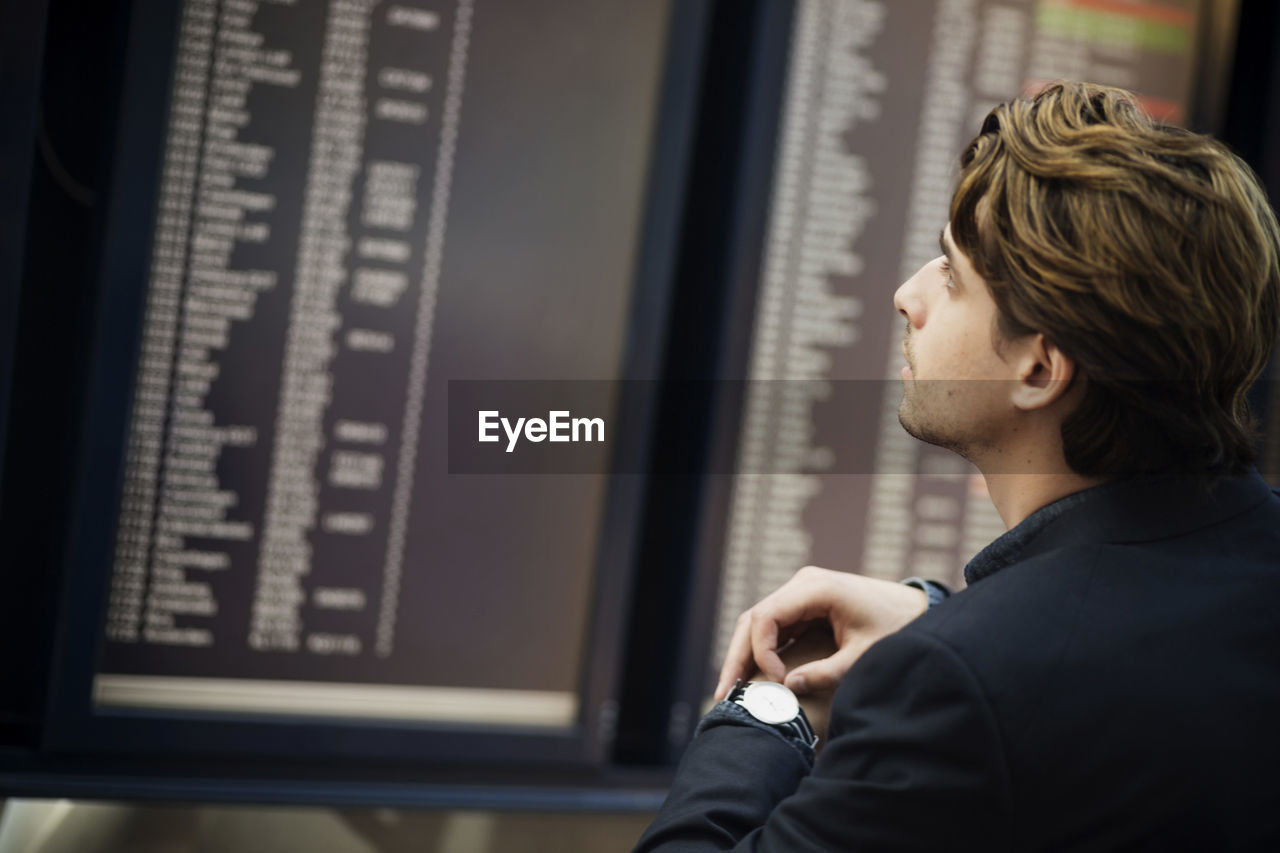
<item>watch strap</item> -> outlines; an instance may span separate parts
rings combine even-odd
[[[751,683],[737,683],[727,696],[725,701],[742,708],[752,720],[760,724],[771,728],[811,750],[815,749],[819,739],[808,720],[803,708],[797,702],[797,713],[795,717],[788,721],[780,723],[768,723],[753,716],[751,712],[741,701]]]

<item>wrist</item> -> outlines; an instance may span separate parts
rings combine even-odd
[[[716,705],[698,726],[698,733],[718,723],[744,724],[769,731],[795,748],[808,764],[812,763],[819,739],[794,693],[780,682],[758,681],[743,683],[739,681],[730,692],[727,698]]]
[[[756,719],[743,707],[737,703],[724,699],[716,703],[711,709],[699,722],[694,732],[695,739],[713,728],[730,727],[753,729],[768,732],[769,737],[786,744],[801,758],[807,768],[812,768],[816,755],[815,749],[784,733],[775,728]]]

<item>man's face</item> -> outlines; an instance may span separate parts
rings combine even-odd
[[[997,353],[992,342],[997,310],[986,284],[951,239],[949,224],[940,235],[944,254],[925,265],[895,291],[894,305],[907,321],[904,349],[907,365],[902,369],[904,396],[899,408],[899,421],[907,432],[920,440],[952,450],[966,458],[1000,447],[1015,413],[1009,393],[1016,377],[1013,366]]]

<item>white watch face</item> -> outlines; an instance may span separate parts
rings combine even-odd
[[[798,700],[791,691],[782,684],[771,682],[753,682],[746,687],[741,700],[743,705],[756,719],[769,724],[780,724],[789,722],[797,717],[799,710]]]

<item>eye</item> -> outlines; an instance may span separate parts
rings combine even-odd
[[[952,273],[950,262],[944,259],[940,263],[939,270],[944,280],[944,284],[948,289],[956,290],[956,285]]]

